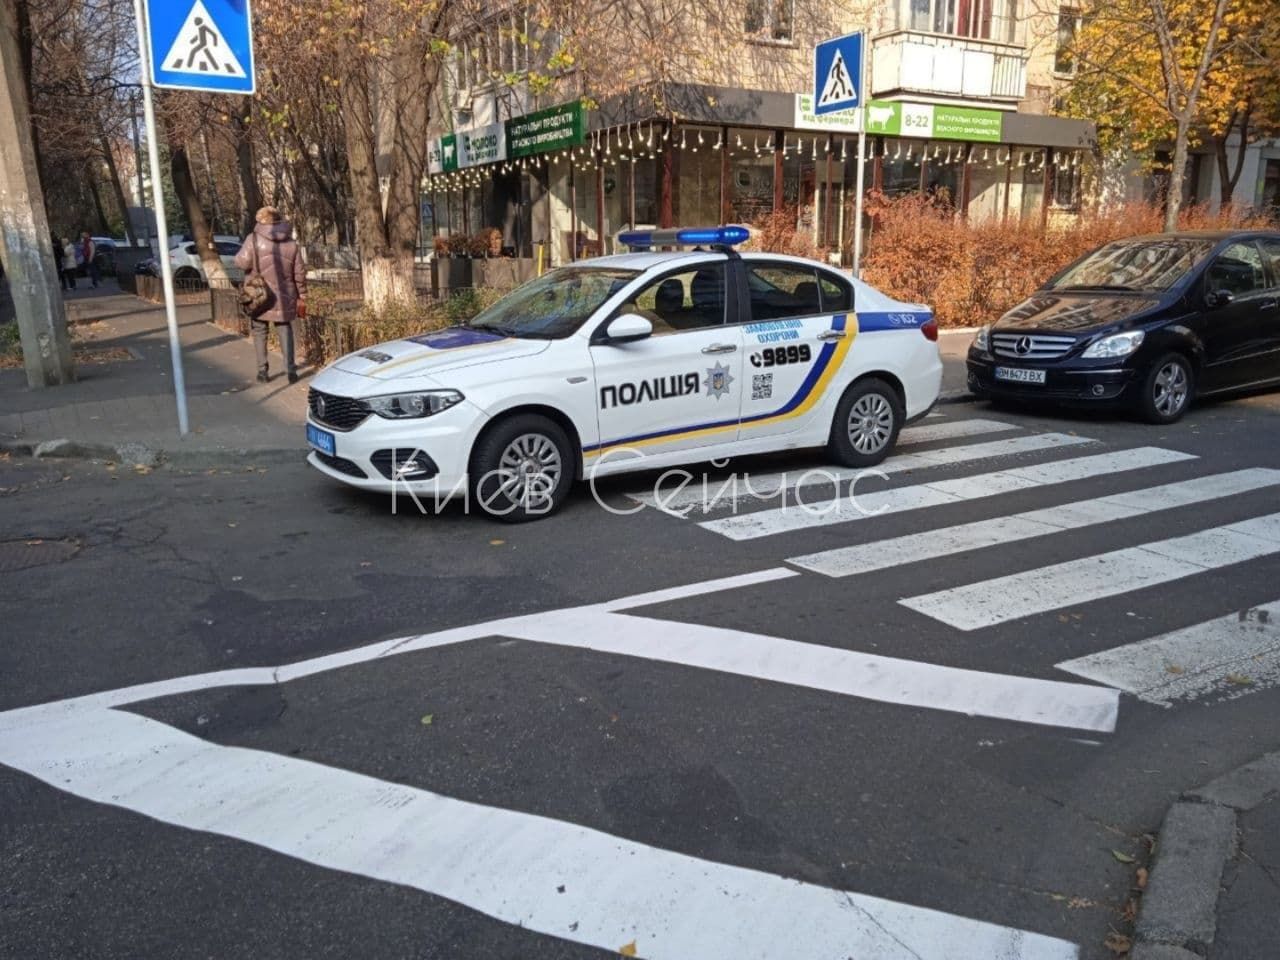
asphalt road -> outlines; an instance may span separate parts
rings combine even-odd
[[[246,464],[242,471],[140,473],[99,464],[0,461],[0,863],[0,956],[155,957],[811,957],[991,959],[1108,958],[1148,844],[1171,797],[1280,745],[1280,637],[1262,607],[1280,600],[1280,395],[1203,406],[1174,428],[956,404],[918,424],[883,477],[858,481],[859,503],[876,516],[832,512],[833,487],[803,472],[822,460],[802,455],[731,464],[765,490],[785,471],[808,507],[772,500],[679,515],[642,505],[656,477],[621,478],[578,494],[559,517],[517,528],[451,510],[432,517],[333,485],[301,464]]]

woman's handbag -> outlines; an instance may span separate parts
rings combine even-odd
[[[239,294],[239,303],[242,310],[250,319],[256,319],[268,310],[273,296],[270,288],[260,273],[257,238],[252,236],[253,252],[252,271],[245,279]]]

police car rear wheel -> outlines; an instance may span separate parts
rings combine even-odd
[[[895,390],[882,380],[872,378],[860,381],[849,388],[838,406],[832,427],[828,448],[832,458],[842,465],[858,467],[878,464],[886,457],[896,441],[903,419],[902,404]]]
[[[472,490],[475,503],[488,515],[506,522],[525,522],[547,516],[559,508],[568,494],[573,475],[569,441],[563,430],[552,421],[537,415],[517,415],[499,423],[479,439],[472,458]]]

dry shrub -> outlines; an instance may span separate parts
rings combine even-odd
[[[743,250],[793,255],[826,261],[828,250],[814,243],[809,231],[797,230],[798,211],[796,205],[782,207],[750,223],[751,235],[750,241],[742,245]]]
[[[990,323],[1030,295],[1063,266],[1100,245],[1123,237],[1160,232],[1164,215],[1157,204],[1131,203],[1101,211],[1087,210],[1065,222],[1041,225],[990,219],[968,224],[923,196],[910,196],[893,201],[874,197],[869,209],[877,218],[864,263],[864,279],[897,299],[931,305],[942,326],[966,326]],[[1247,208],[1225,207],[1216,215],[1203,206],[1184,207],[1180,220],[1181,229],[1254,228],[1274,225],[1269,219]]]

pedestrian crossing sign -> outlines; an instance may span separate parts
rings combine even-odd
[[[153,85],[157,87],[220,93],[251,94],[255,91],[251,11],[249,0],[147,0],[146,23]]]
[[[822,42],[815,47],[814,62],[815,77],[814,90],[814,115],[822,115],[861,106],[863,102],[861,89],[863,73],[864,39],[861,31]]]

